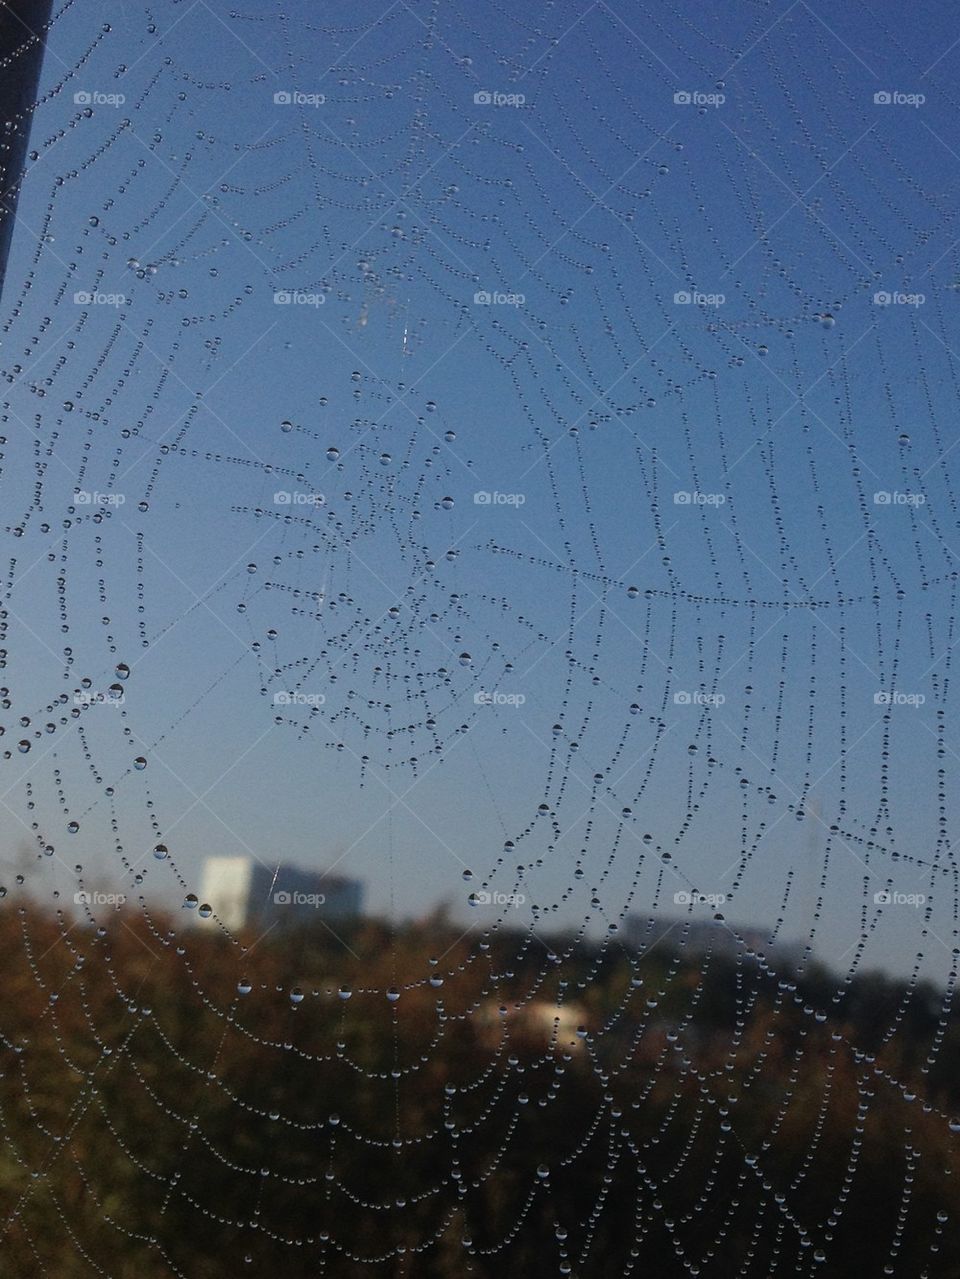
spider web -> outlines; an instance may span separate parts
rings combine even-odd
[[[949,718],[957,580],[957,167],[951,13],[936,5],[908,32],[891,6],[834,13],[745,2],[713,15],[696,5],[449,4],[230,6],[64,6],[51,20],[2,305],[5,954],[23,989],[3,1031],[4,1215],[16,1273],[221,1275],[286,1266],[295,1274],[642,1274],[840,1274],[867,1248],[880,1273],[935,1275],[952,1205],[957,887],[950,818],[957,755]],[[320,911],[317,937],[234,928],[201,888],[206,860],[225,854],[268,868],[308,865],[363,881],[371,919],[347,926]],[[884,1204],[874,1240],[856,1242],[850,1204]],[[881,1132],[896,1156],[875,1170]],[[866,993],[887,981],[874,1021]]]

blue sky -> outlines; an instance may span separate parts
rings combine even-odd
[[[373,910],[418,916],[445,899],[467,924],[471,889],[522,890],[528,900],[510,919],[605,929],[625,908],[672,911],[677,890],[725,894],[728,920],[774,924],[846,968],[861,928],[871,929],[865,963],[906,967],[921,949],[931,976],[946,972],[954,901],[949,844],[957,758],[948,705],[959,534],[954,490],[957,327],[955,17],[936,5],[904,32],[898,11],[822,13],[806,3],[707,15],[683,4],[672,18],[611,5],[546,5],[518,16],[396,5],[363,37],[350,7],[294,5],[239,20],[221,5],[174,6],[151,33],[141,14],[92,4],[58,22],[51,40],[3,306],[6,436],[3,494],[9,529],[9,713],[42,735],[6,762],[5,816],[10,844],[50,843],[56,855],[30,869],[39,890],[72,885],[75,862],[117,890],[145,870],[144,892],[174,903],[197,884],[205,855],[240,852],[358,875]],[[120,661],[131,665],[123,711],[103,705],[47,735],[45,707],[84,676],[103,689]],[[873,894],[888,889],[929,898],[929,927],[917,906],[877,909]],[[276,708],[284,691],[324,702]],[[148,852],[161,837],[173,856],[157,865]],[[76,491],[125,499],[76,504]]]

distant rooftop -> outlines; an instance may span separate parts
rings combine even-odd
[[[328,872],[305,869],[282,863],[276,866],[262,863],[249,856],[217,856],[206,859],[201,880],[200,900],[212,907],[215,916],[227,929],[236,930],[249,925],[264,927],[305,923],[312,920],[325,922],[357,918],[362,912],[364,887],[360,881]]]

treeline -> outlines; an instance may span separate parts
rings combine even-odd
[[[940,992],[874,976],[843,983],[821,968],[794,981],[728,955],[694,963],[665,945],[640,958],[618,947],[517,933],[463,937],[441,918],[397,932],[368,919],[334,936],[321,927],[240,940],[132,908],[105,914],[97,925],[27,903],[0,909],[0,1210],[0,1274],[13,1276],[226,1279],[238,1276],[453,1277],[734,1274],[900,1275],[960,1276],[960,1247],[953,1224],[960,1200],[952,1173],[957,1140],[944,1116],[960,1113],[957,1027],[940,1023]]]

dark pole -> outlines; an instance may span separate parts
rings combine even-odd
[[[0,0],[0,145],[0,294],[6,277],[7,262],[32,119],[51,9],[53,0]]]

